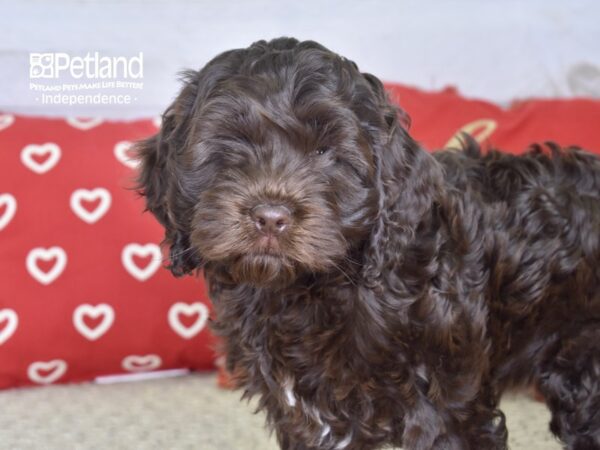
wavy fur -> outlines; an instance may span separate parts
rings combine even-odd
[[[165,113],[161,133],[137,145],[142,164],[139,181],[149,209],[166,228],[166,243],[171,246],[171,268],[177,276],[203,268],[214,304],[213,328],[222,338],[228,368],[247,396],[256,396],[283,449],[374,449],[389,443],[408,449],[507,449],[507,428],[497,402],[508,387],[537,383],[552,412],[551,429],[569,449],[600,449],[600,160],[577,148],[562,149],[554,144],[536,145],[520,157],[492,150],[484,152],[467,136],[462,150],[427,153],[408,135],[405,115],[389,102],[380,81],[317,43],[283,38],[220,54],[200,71],[185,74],[183,91]],[[293,212],[293,226],[268,253],[256,249],[260,239],[247,211],[264,202],[284,204]]]

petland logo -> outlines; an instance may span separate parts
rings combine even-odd
[[[66,53],[30,53],[30,79],[58,79],[69,75],[75,79],[116,79],[120,78],[127,79],[143,79],[143,51],[132,57],[117,57],[101,56],[99,52],[88,53],[84,56],[72,56]]]
[[[143,76],[143,52],[131,57],[102,55],[98,52],[88,52],[83,56],[75,56],[59,52],[57,53],[30,53],[29,82],[29,88],[34,93],[36,102],[40,102],[45,105],[129,105],[138,101],[138,96],[144,88]]]

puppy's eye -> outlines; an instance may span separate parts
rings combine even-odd
[[[327,147],[323,146],[325,147],[320,147],[315,150],[315,154],[319,155],[323,155],[329,151],[330,151],[330,147]]]

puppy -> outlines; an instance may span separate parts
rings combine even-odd
[[[316,42],[282,38],[219,54],[201,70],[186,72],[183,90],[164,114],[161,132],[137,145],[141,164],[139,184],[148,208],[165,227],[173,274],[182,275],[203,269],[214,306],[213,328],[222,338],[228,369],[247,396],[256,396],[283,450],[375,449],[390,444],[409,449],[507,449],[507,429],[497,402],[508,387],[536,383],[552,411],[551,431],[570,449],[600,449],[600,159],[577,148],[562,149],[555,145],[535,146],[519,158],[492,150],[483,153],[468,137],[462,150],[427,153],[407,134],[406,116],[389,101],[379,80]]]

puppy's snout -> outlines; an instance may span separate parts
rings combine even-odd
[[[280,205],[258,205],[251,210],[251,217],[257,229],[262,233],[275,235],[280,234],[291,226],[292,219],[291,212],[287,207]]]

